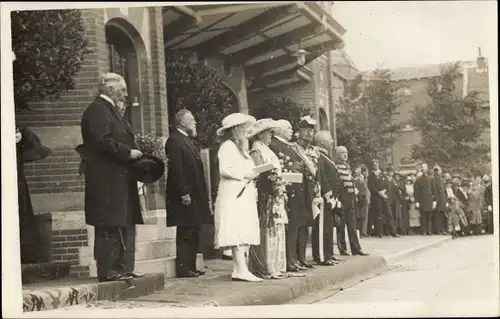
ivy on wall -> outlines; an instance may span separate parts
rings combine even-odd
[[[202,148],[210,148],[216,141],[216,131],[221,125],[222,120],[225,116],[238,111],[238,102],[236,97],[229,89],[223,81],[222,76],[216,71],[206,66],[199,63],[191,63],[189,60],[189,55],[179,53],[169,52],[166,57],[167,90],[169,110],[169,120],[172,128],[175,115],[180,109],[187,109],[191,111],[197,120],[197,128],[198,136],[195,142]]]
[[[84,27],[80,10],[38,10],[36,11],[15,11],[11,13],[12,39],[12,45],[16,58],[13,64],[14,86],[14,94],[16,109],[27,109],[27,103],[33,101],[59,98],[62,94],[75,86],[74,76],[80,71],[83,62],[91,52],[88,48],[88,44],[84,36]]]

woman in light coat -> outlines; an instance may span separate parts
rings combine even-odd
[[[481,232],[482,222],[482,211],[484,200],[483,192],[483,188],[481,184],[481,179],[477,180],[476,178],[472,184],[468,192],[469,204],[469,213],[470,211],[469,220],[470,224],[474,235],[479,235]]]
[[[273,119],[260,119],[250,129],[248,136],[252,142],[252,145],[250,154],[254,161],[255,165],[272,164],[275,169],[261,174],[257,180],[258,199],[257,204],[260,226],[260,240],[261,242],[259,246],[251,246],[249,252],[249,267],[252,272],[258,276],[265,279],[281,279],[287,277],[286,269],[287,264],[286,255],[286,245],[285,226],[288,222],[287,214],[285,206],[286,198],[286,194],[285,183],[282,178],[282,170],[279,158],[269,147],[273,136],[273,129],[278,128],[278,124]]]
[[[214,217],[215,235],[215,248],[232,249],[233,265],[232,280],[256,282],[263,280],[250,273],[246,262],[245,251],[249,245],[260,245],[260,233],[257,209],[257,192],[254,180],[259,176],[254,171],[254,163],[249,153],[247,134],[248,128],[255,122],[255,118],[241,113],[233,113],[223,119],[221,128],[217,131],[217,135],[222,136],[224,141],[219,148],[218,155],[220,180],[215,205]]]

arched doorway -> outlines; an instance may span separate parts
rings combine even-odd
[[[123,76],[127,84],[129,98],[127,108],[124,116],[129,122],[135,132],[139,131],[142,132],[144,127],[143,113],[140,104],[140,82],[139,61],[137,49],[131,36],[119,21],[112,20],[107,23],[105,28],[106,42],[108,49],[108,54],[109,72],[113,72]]]
[[[328,117],[324,109],[323,108],[319,108],[319,129],[322,130],[329,130],[328,119]]]

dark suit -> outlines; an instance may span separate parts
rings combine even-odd
[[[95,227],[95,247],[94,252],[99,278],[115,275],[124,272],[132,272],[134,267],[135,245],[135,225],[143,223],[137,185],[137,181],[133,180],[128,173],[129,158],[131,150],[139,148],[129,124],[125,121],[112,104],[102,97],[97,97],[84,111],[81,122],[81,131],[86,158],[85,173],[85,213],[86,223]]]
[[[176,225],[176,236],[177,252],[176,265],[177,273],[181,275],[185,274],[189,271],[196,271],[196,255],[198,251],[201,224],[208,224],[212,223],[211,211],[209,206],[206,183],[203,169],[203,165],[198,153],[191,139],[177,130],[174,130],[171,134],[166,143],[165,148],[168,159],[168,171],[166,189],[166,205],[168,210],[167,219],[167,226],[171,227]],[[189,194],[191,199],[191,203],[188,207],[182,203],[182,197]]]
[[[333,198],[338,198],[342,186],[341,181],[334,163],[326,151],[319,149],[320,156],[318,162],[318,173],[321,189],[321,194],[325,202],[323,208],[323,245],[323,260],[321,260],[319,247],[320,239],[319,235],[320,223],[319,217],[315,219],[312,230],[312,251],[313,257],[316,262],[328,261],[333,257],[334,253],[334,210],[328,202],[326,196]]]
[[[445,225],[447,225],[445,212],[447,208],[446,207],[447,199],[445,185],[444,181],[442,177],[438,175],[434,175],[431,181],[431,185],[433,200],[436,201],[436,208],[434,209],[433,220],[432,222],[434,227],[433,231],[436,235],[442,233],[445,229]]]
[[[433,196],[431,182],[431,178],[425,174],[418,178],[415,182],[414,189],[415,200],[419,205],[419,209],[421,217],[420,221],[422,234],[431,234],[432,218],[432,209]]]
[[[287,189],[288,200],[287,205],[287,212],[289,221],[286,230],[286,245],[287,265],[291,266],[300,262],[305,261],[305,256],[308,238],[308,223],[311,219],[312,215],[311,201],[308,195],[310,188],[305,176],[305,167],[302,166],[300,172],[304,174],[304,182],[290,185]],[[291,143],[285,142],[275,137],[270,144],[270,149],[280,157],[280,153],[285,156],[289,156],[294,163],[302,163],[302,159],[296,150],[296,146]]]
[[[368,186],[371,194],[370,198],[369,215],[369,225],[368,230],[370,231],[373,224],[374,228],[372,234],[381,237],[383,233],[384,226],[385,224],[390,234],[395,235],[396,231],[389,200],[382,197],[379,192],[385,189],[387,192],[386,182],[382,175],[382,171],[378,176],[371,170],[368,177]]]

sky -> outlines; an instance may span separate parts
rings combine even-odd
[[[492,60],[497,58],[497,10],[496,1],[375,1],[371,2],[363,1],[337,1],[333,8],[333,16],[347,31],[344,36],[345,50],[359,70],[364,71],[379,68],[393,68],[418,65],[442,63],[460,60],[474,60],[478,54],[478,47],[481,47],[482,55]]]

